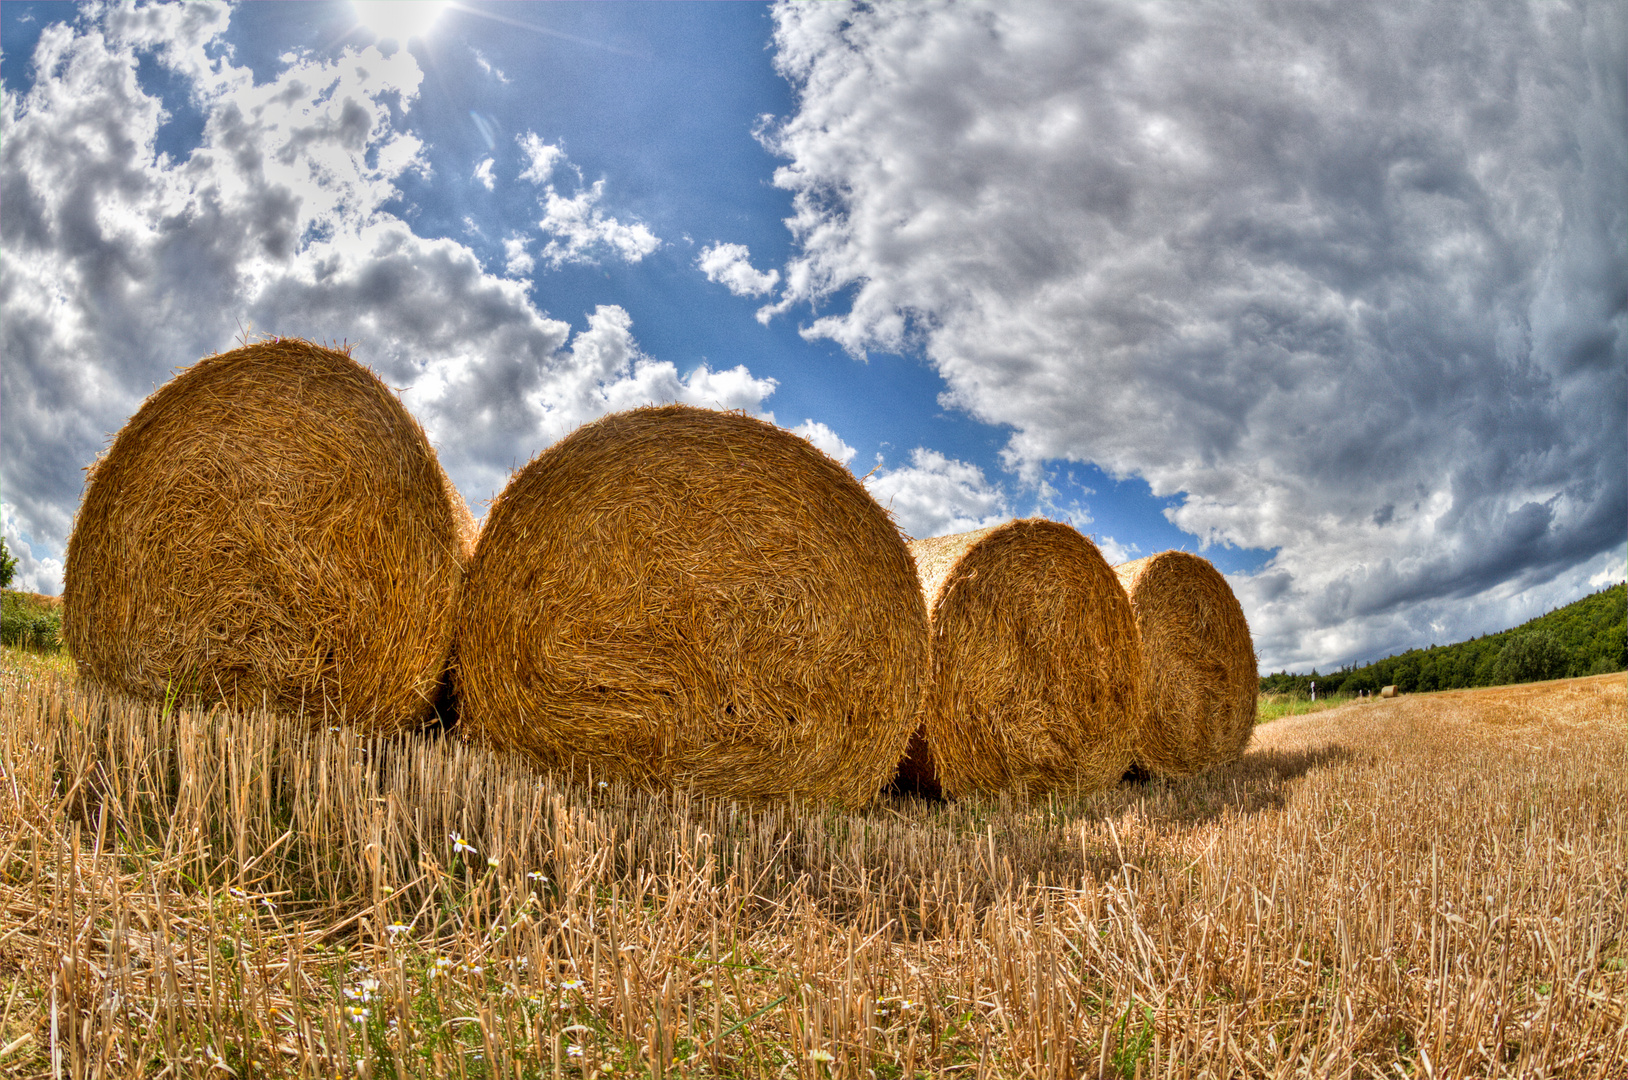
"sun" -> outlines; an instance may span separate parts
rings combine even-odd
[[[411,38],[424,38],[448,4],[434,0],[352,0],[352,5],[359,23],[382,40],[391,39],[404,43]]]

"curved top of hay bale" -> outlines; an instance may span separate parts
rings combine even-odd
[[[338,712],[373,733],[416,727],[428,719],[445,671],[458,589],[475,528],[468,510],[445,476],[421,428],[379,379],[342,352],[294,339],[276,339],[203,358],[148,397],[91,472],[67,551],[64,635],[83,675],[130,694],[259,705],[323,715]]]
[[[858,804],[876,797],[916,723],[927,652],[926,619],[910,556],[896,527],[849,471],[797,436],[751,417],[674,405],[613,414],[577,430],[523,467],[493,504],[469,568],[467,599],[456,645],[461,724],[473,734],[521,750],[543,765],[740,797],[809,797]]]
[[[1243,612],[1225,578],[1206,560],[1185,552],[1169,551],[1116,567],[1139,625],[1146,671],[1146,707],[1137,722],[1136,762],[1148,772],[1165,776],[1188,776],[1240,757],[1255,726],[1259,681],[1249,628]]]
[[[932,671],[925,712],[925,742],[938,783],[950,796],[1022,786],[1032,791],[1099,788],[1118,781],[1129,763],[1130,719],[1140,710],[1142,673],[1133,618],[1120,584],[1093,543],[1068,524],[1028,518],[981,530],[912,542],[932,625]]]

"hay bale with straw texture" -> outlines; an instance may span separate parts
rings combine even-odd
[[[1115,567],[1137,620],[1146,672],[1145,709],[1136,722],[1135,762],[1151,774],[1170,777],[1191,775],[1240,758],[1254,730],[1259,682],[1250,632],[1245,616],[1226,580],[1208,561],[1186,552],[1169,551]]]
[[[471,735],[524,752],[545,767],[743,798],[798,796],[858,805],[876,797],[916,723],[927,652],[926,619],[910,556],[896,527],[849,471],[798,436],[745,415],[669,405],[611,415],[577,430],[526,465],[493,503],[474,555],[456,645],[460,721]]]
[[[1120,583],[1093,543],[1067,524],[1028,518],[981,530],[912,542],[932,627],[932,667],[922,725],[901,768],[900,784],[930,791],[935,785],[951,796],[1021,787],[1033,793],[1101,788],[1119,781],[1130,760],[1130,720],[1141,708],[1142,672],[1133,619]]]
[[[128,694],[161,699],[172,691],[193,702],[223,702],[307,711],[315,721],[338,714],[372,734],[415,728],[427,721],[445,677],[457,596],[474,529],[468,510],[442,471],[421,428],[380,380],[344,353],[294,339],[276,339],[203,358],[148,397],[91,471],[67,551],[64,635],[83,677]]]

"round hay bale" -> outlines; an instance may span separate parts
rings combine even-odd
[[[930,788],[935,783],[950,797],[1020,787],[1032,792],[1100,789],[1118,781],[1129,765],[1131,722],[1142,706],[1142,672],[1133,617],[1119,582],[1093,543],[1068,524],[1028,518],[981,530],[912,542],[931,622],[932,658],[923,725],[901,765],[900,785]]]
[[[493,503],[472,559],[456,645],[460,722],[472,736],[525,752],[541,766],[740,798],[797,796],[859,805],[877,797],[916,723],[927,656],[926,618],[909,553],[895,525],[848,470],[796,435],[742,414],[666,405],[611,415],[577,430],[525,465]]]
[[[344,353],[295,339],[275,339],[203,358],[148,397],[91,472],[67,550],[64,635],[82,676],[131,695],[304,710],[315,723],[338,714],[371,734],[411,729],[428,722],[446,673],[458,591],[475,529],[467,508],[445,476],[423,431],[384,383]]]
[[[1135,614],[1145,666],[1146,704],[1136,723],[1135,760],[1149,774],[1170,777],[1191,775],[1240,758],[1254,730],[1259,682],[1248,622],[1226,580],[1208,561],[1186,552],[1169,551],[1115,567]]]

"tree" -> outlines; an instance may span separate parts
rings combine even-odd
[[[1545,680],[1564,676],[1569,666],[1569,656],[1555,636],[1546,630],[1533,630],[1512,636],[1499,653],[1496,669],[1499,683],[1510,683]]]
[[[9,587],[13,579],[17,560],[9,552],[2,537],[0,537],[0,587]]]

